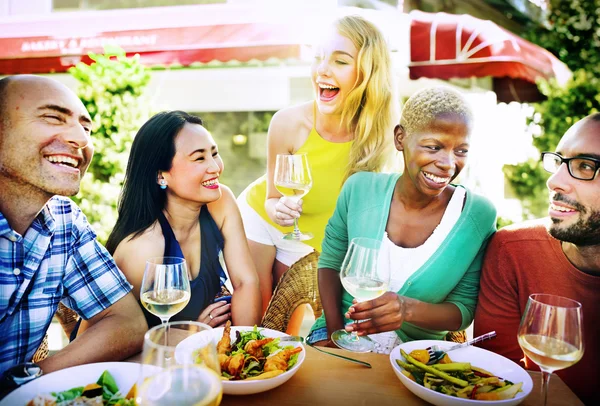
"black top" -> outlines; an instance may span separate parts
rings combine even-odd
[[[221,291],[221,285],[227,280],[219,259],[219,255],[222,251],[224,246],[224,239],[218,227],[209,212],[205,204],[201,210],[199,218],[201,234],[201,255],[200,270],[198,276],[190,281],[191,297],[187,306],[180,312],[172,317],[169,321],[176,321],[197,320],[202,310],[208,306]],[[161,211],[158,219],[161,226],[165,242],[164,256],[184,258],[183,253],[170,225]],[[140,303],[147,321],[149,328],[160,324],[160,319],[146,310]]]

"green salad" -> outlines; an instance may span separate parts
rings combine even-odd
[[[125,395],[120,391],[112,375],[106,369],[95,383],[91,383],[85,386],[75,387],[65,391],[59,392],[51,392],[50,394],[40,395],[30,401],[26,406],[32,406],[43,405],[48,406],[55,405],[59,406],[82,405],[135,406],[135,402],[133,394],[135,390],[135,385]]]
[[[280,338],[267,337],[262,334],[260,329],[256,325],[251,331],[235,331],[235,340],[231,344],[230,327],[229,323],[224,329],[223,336],[217,346],[218,358],[222,379],[232,381],[262,379],[272,378],[292,368],[298,361],[298,357],[303,348],[291,345],[284,346],[280,342]],[[202,348],[194,351],[194,358],[196,363],[208,362]]]

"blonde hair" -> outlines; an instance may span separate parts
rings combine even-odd
[[[358,50],[357,63],[358,76],[355,86],[350,92],[342,110],[342,122],[347,122],[354,135],[354,141],[350,151],[349,161],[343,181],[354,173],[364,171],[376,172],[381,171],[391,163],[392,153],[393,126],[396,116],[396,110],[394,106],[394,87],[390,52],[383,35],[375,25],[360,16],[346,16],[337,20],[334,25],[340,34],[350,40]]]
[[[449,87],[443,86],[426,88],[415,93],[408,99],[403,108],[400,123],[408,136],[416,132],[427,128],[433,121],[441,116],[446,114],[457,115],[464,120],[466,124],[470,126],[473,121],[473,117],[470,105],[466,100],[461,93]]]

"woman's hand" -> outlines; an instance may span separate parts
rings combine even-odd
[[[227,320],[231,320],[231,305],[225,301],[218,301],[209,305],[202,311],[197,320],[198,321],[206,324],[212,327],[219,327],[224,326]]]
[[[360,335],[365,335],[397,330],[401,327],[405,317],[405,303],[404,298],[393,292],[387,292],[375,299],[363,302],[358,302],[354,300],[352,305],[349,309],[345,316],[354,320],[365,320],[363,322],[350,324],[345,326],[346,331],[350,332],[355,331]]]
[[[302,212],[302,208],[303,200],[301,199],[297,201],[291,197],[282,196],[275,205],[275,217],[274,221],[281,226],[294,226],[294,219],[299,218]]]

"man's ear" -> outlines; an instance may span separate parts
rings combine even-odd
[[[404,143],[406,137],[406,133],[402,125],[399,124],[395,126],[394,131],[394,142],[395,146],[398,151],[403,151],[404,147],[403,143]]]

